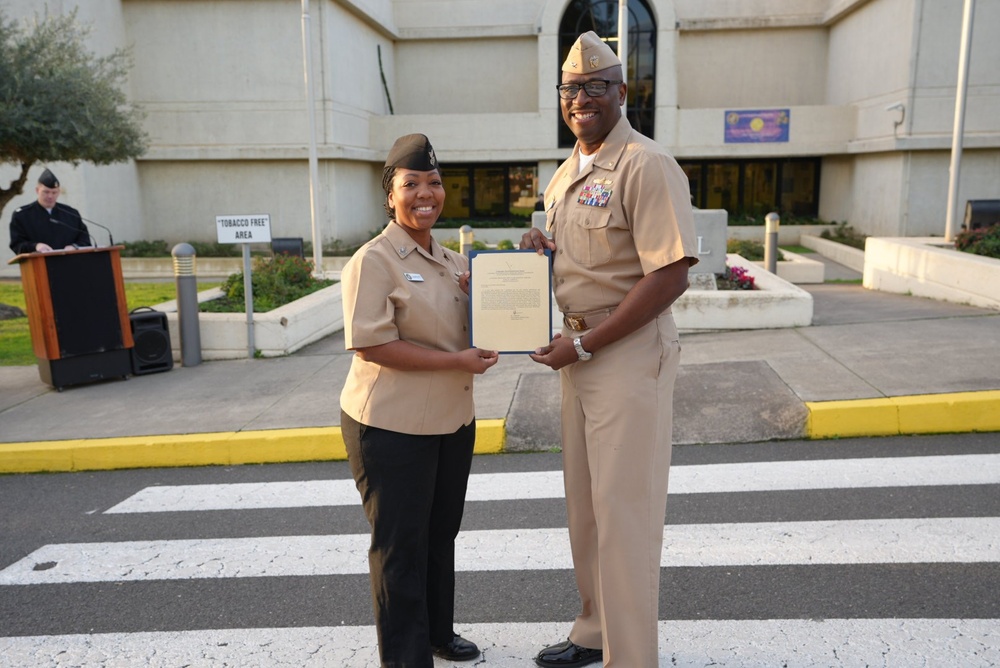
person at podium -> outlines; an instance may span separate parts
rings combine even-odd
[[[59,250],[91,245],[89,232],[81,216],[77,210],[64,204],[57,203],[61,190],[59,181],[49,169],[45,169],[39,178],[36,187],[37,200],[31,204],[20,207],[14,211],[10,225],[10,247],[15,254]]]

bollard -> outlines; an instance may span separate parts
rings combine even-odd
[[[467,225],[463,225],[460,229],[460,253],[467,256],[472,249],[474,237],[471,226]]]
[[[765,217],[765,267],[767,271],[773,274],[777,275],[778,241],[778,235],[780,223],[780,216],[775,212],[770,212]]]
[[[202,362],[199,321],[199,311],[195,265],[196,254],[191,244],[181,243],[173,247],[171,253],[173,257],[177,299],[178,324],[181,352],[181,362],[183,366],[196,366]]]

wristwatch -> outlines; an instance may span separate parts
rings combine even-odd
[[[578,356],[578,360],[583,362],[588,361],[593,357],[593,354],[584,350],[582,344],[581,337],[577,337],[573,339],[573,344]]]

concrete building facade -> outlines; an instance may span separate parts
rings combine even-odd
[[[752,166],[778,160],[805,160],[815,178],[815,216],[848,223],[868,235],[921,236],[944,234],[963,0],[629,0],[651,18],[656,93],[650,101],[653,138],[668,147],[692,175],[705,174],[703,199],[718,189],[715,166],[730,164],[771,187],[781,173]],[[133,163],[108,167],[51,165],[64,183],[63,201],[114,230],[115,240],[214,241],[216,215],[270,213],[273,236],[311,236],[308,152],[309,129],[304,78],[302,2],[288,0],[48,0],[48,12],[79,11],[79,19],[92,25],[91,45],[98,54],[128,46],[135,57],[127,94],[145,109],[150,151]],[[568,12],[579,12],[581,0],[313,0],[308,4],[319,157],[318,226],[323,242],[357,243],[383,225],[380,167],[395,137],[415,131],[429,135],[444,167],[470,165],[470,179],[494,166],[524,165],[533,176],[519,198],[532,200],[570,150],[560,145],[557,85],[565,38],[560,31]],[[958,201],[1000,198],[1000,0],[976,1]],[[731,142],[726,120],[755,110],[776,111],[788,124],[778,141]],[[7,17],[30,17],[40,10],[34,0],[7,0]],[[3,211],[7,223],[14,207],[32,200],[28,191]],[[468,197],[456,181],[448,197]],[[11,166],[0,166],[2,180],[13,175]]]

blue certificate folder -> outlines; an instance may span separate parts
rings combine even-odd
[[[548,344],[552,337],[552,291],[551,252],[547,250],[540,254],[534,250],[487,250],[483,251],[470,251],[469,317],[471,346],[503,353],[530,353]]]

